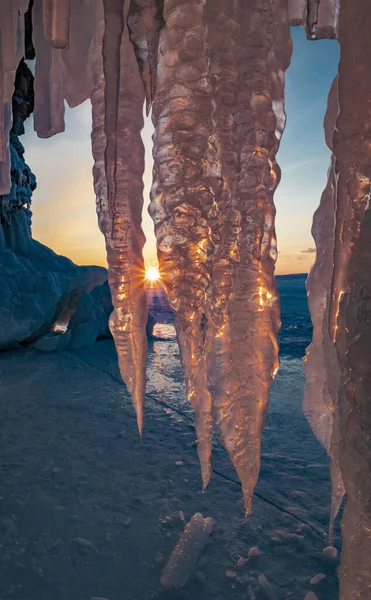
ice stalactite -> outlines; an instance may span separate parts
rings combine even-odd
[[[279,170],[275,158],[284,124],[283,100],[284,72],[290,62],[291,48],[286,1],[277,0],[269,4],[256,0],[248,5],[237,2],[184,2],[180,4],[165,0],[164,9],[165,26],[160,37],[157,88],[153,111],[156,130],[154,138],[154,182],[150,210],[156,226],[160,268],[176,318],[175,322],[189,397],[196,414],[196,426],[204,487],[210,476],[211,447],[213,420],[219,428],[221,437],[242,482],[246,513],[250,512],[253,491],[259,474],[261,434],[268,402],[268,388],[278,367],[276,338],[279,325],[279,306],[273,275],[276,256],[273,194],[279,179]]]
[[[95,30],[95,25],[94,14],[90,2],[86,0],[72,0],[71,9],[71,18],[69,32],[69,40],[68,49],[60,52],[60,67],[63,83],[63,91],[64,97],[68,104],[71,108],[75,107],[90,98],[93,84],[92,77],[92,65],[91,56],[92,46]]]
[[[24,17],[28,4],[25,0],[3,0],[0,4],[0,195],[9,193],[11,184],[10,173],[10,155],[9,138],[12,125],[12,98],[16,71],[19,62],[24,54],[24,29],[23,25]]]
[[[60,51],[53,48],[48,40],[44,37],[44,23],[43,0],[35,0],[33,10],[33,38],[36,56],[34,128],[40,138],[47,138],[64,131],[65,127],[64,116],[65,110],[64,105],[63,82],[62,75],[59,67]]]
[[[331,543],[333,539],[334,523],[344,495],[344,489],[339,461],[339,446],[336,433],[338,420],[337,416],[338,390],[340,383],[340,372],[335,347],[330,337],[329,326],[331,291],[331,285],[334,263],[334,241],[336,198],[337,189],[336,180],[336,159],[332,155],[327,185],[322,195],[320,206],[314,215],[312,233],[317,249],[316,260],[307,280],[308,301],[313,327],[313,340],[307,350],[304,362],[306,378],[306,386],[303,406],[305,414],[317,438],[327,451],[331,462],[332,496],[329,533]],[[336,76],[330,92],[327,111],[324,125],[327,144],[333,150],[333,136],[338,110],[338,81]]]
[[[33,40],[36,56],[35,91],[36,100],[34,118],[34,128],[40,138],[47,138],[64,131],[65,127],[64,118],[65,109],[64,100],[68,102],[69,106],[74,107],[80,104],[90,97],[92,89],[91,47],[95,29],[94,15],[91,4],[84,0],[73,0],[72,5],[68,1],[54,0],[34,0],[32,15],[33,25]]]
[[[371,250],[370,242],[371,230],[370,198],[371,194],[371,88],[370,65],[371,43],[371,4],[366,0],[342,0],[339,21],[340,62],[339,67],[339,114],[337,118],[333,152],[336,158],[337,188],[336,220],[334,254],[334,271],[332,282],[330,312],[330,334],[335,345],[341,372],[341,381],[337,407],[339,423],[340,463],[347,499],[342,522],[343,544],[340,573],[340,600],[368,599],[371,595],[371,574],[370,567],[371,545],[371,402],[371,280],[370,276]]]
[[[128,17],[128,25],[131,41],[133,45],[144,85],[145,89],[147,110],[147,116],[149,113],[150,107],[154,99],[156,84],[158,47],[160,31],[163,26],[163,12],[164,0],[135,0],[131,0]]]
[[[131,395],[136,410],[139,430],[143,429],[143,413],[146,378],[147,341],[146,332],[147,312],[142,251],[145,240],[141,227],[141,217],[143,202],[144,149],[140,134],[143,124],[144,91],[133,49],[130,42],[126,22],[128,4],[121,0],[96,0],[96,33],[94,43],[93,65],[94,85],[92,96],[93,122],[92,145],[94,160],[94,184],[97,200],[97,210],[100,227],[105,236],[109,269],[109,280],[114,308],[110,323],[118,354],[121,373]]]
[[[71,17],[71,3],[75,2],[75,0],[42,0],[43,6],[43,17],[44,35],[46,40],[50,41],[52,47],[57,49],[68,48],[69,44],[70,23]]]
[[[211,473],[211,446],[212,440],[211,395],[207,387],[204,350],[206,319],[206,292],[210,284],[212,243],[208,218],[221,182],[220,169],[216,159],[216,152],[210,141],[213,129],[211,116],[213,112],[212,98],[208,72],[209,61],[203,0],[176,5],[165,0],[164,9],[165,26],[160,37],[158,70],[155,101],[153,107],[153,118],[156,129],[154,136],[154,182],[151,194],[150,212],[155,224],[161,274],[167,289],[170,303],[176,314],[175,322],[186,381],[187,394],[195,411],[199,455],[201,463],[203,486],[207,486]]]
[[[307,35],[309,39],[320,39],[327,38],[329,39],[337,37],[340,0],[288,0],[288,5],[290,24],[294,26],[304,26],[307,31]]]

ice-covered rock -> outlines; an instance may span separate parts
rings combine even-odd
[[[15,91],[13,97],[13,128],[10,135],[11,177],[11,192],[0,197],[0,350],[13,347],[20,343],[35,341],[49,333],[57,320],[67,319],[75,309],[80,295],[86,290],[90,290],[103,282],[107,277],[107,270],[101,267],[79,267],[66,257],[57,255],[53,251],[32,238],[30,208],[32,195],[36,187],[36,178],[24,160],[24,149],[18,137],[23,131],[23,122],[33,110],[33,75],[25,63],[21,61],[15,77]],[[49,337],[39,341],[39,350],[50,351],[54,345],[60,348],[55,340]]]

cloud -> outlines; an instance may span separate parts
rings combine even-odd
[[[308,248],[306,249],[301,251],[301,253],[315,253],[316,251],[316,249],[314,248]]]

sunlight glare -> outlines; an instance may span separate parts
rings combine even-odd
[[[153,266],[147,267],[145,274],[145,279],[152,282],[156,281],[160,279],[161,279],[158,266],[156,265],[157,266]]]

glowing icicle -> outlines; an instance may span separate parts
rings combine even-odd
[[[100,227],[105,236],[109,269],[109,280],[114,308],[110,321],[110,326],[117,349],[121,374],[131,395],[136,410],[139,431],[142,433],[146,375],[147,341],[146,332],[147,312],[142,251],[145,239],[141,227],[143,196],[144,149],[140,134],[143,124],[144,91],[134,53],[125,23],[128,5],[124,11],[124,2],[96,0],[96,35],[94,45],[94,87],[92,95],[93,120],[92,143],[94,162],[94,184],[97,200],[97,210]]]
[[[279,178],[279,170],[274,159],[284,124],[283,99],[283,73],[289,63],[291,44],[286,3],[277,1],[268,5],[257,0],[248,7],[236,2],[174,2],[167,0],[164,7],[165,26],[160,38],[157,88],[153,111],[156,128],[154,182],[150,212],[155,222],[160,266],[171,304],[176,313],[176,327],[189,398],[195,411],[199,453],[204,488],[210,475],[211,461],[212,416],[219,427],[223,442],[242,482],[246,512],[250,512],[252,496],[259,470],[261,434],[268,401],[268,387],[277,369],[278,299],[273,277],[276,255],[273,194]]]
[[[371,237],[371,215],[370,208],[371,186],[371,88],[370,65],[371,43],[371,3],[367,0],[342,0],[339,21],[340,60],[339,65],[339,113],[336,124],[333,152],[336,158],[337,185],[336,220],[334,254],[334,269],[330,309],[330,333],[335,344],[341,372],[337,412],[339,420],[338,427],[341,444],[340,465],[347,497],[342,524],[343,543],[339,575],[341,600],[368,599],[371,593],[371,572],[370,568],[371,544],[371,482],[370,475],[371,453],[371,313],[370,309],[371,287],[370,271],[371,265],[370,241]]]
[[[154,99],[156,83],[157,63],[157,59],[160,30],[163,25],[163,12],[164,0],[135,0],[131,0],[128,18],[128,26],[131,40],[134,46],[136,56],[144,85],[146,97],[147,116]]]
[[[63,89],[63,81],[60,66],[60,51],[51,47],[50,42],[45,39],[43,23],[43,0],[35,0],[33,10],[33,38],[36,56],[35,81],[35,95],[34,128],[40,138],[47,138],[52,136],[65,130],[64,113],[65,113]]]
[[[331,460],[332,494],[329,534],[331,544],[333,539],[334,525],[344,494],[344,489],[339,462],[339,445],[334,434],[334,428],[337,423],[338,388],[340,383],[340,374],[336,351],[329,334],[329,315],[333,266],[336,197],[336,185],[335,158],[333,155],[328,174],[328,182],[322,196],[320,205],[313,218],[312,234],[317,248],[316,260],[307,280],[308,301],[313,325],[313,337],[311,345],[307,349],[304,364],[306,376],[306,386],[303,406],[305,414],[316,436],[327,452]],[[327,111],[324,125],[326,140],[331,151],[333,147],[333,136],[338,110],[338,87],[336,78],[330,91]]]
[[[268,4],[259,1],[246,5],[239,4],[237,15],[239,30],[237,41],[237,77],[235,93],[233,132],[234,148],[238,155],[236,176],[231,205],[240,215],[226,222],[225,244],[238,235],[235,244],[238,253],[230,273],[232,288],[228,299],[224,323],[215,334],[215,365],[211,363],[211,377],[214,391],[214,418],[220,430],[222,440],[241,480],[246,514],[250,513],[254,488],[259,474],[261,439],[265,415],[269,399],[269,386],[278,368],[277,336],[279,325],[279,308],[277,290],[273,279],[274,265],[277,256],[274,223],[275,210],[273,202],[273,194],[279,180],[279,170],[275,158],[284,124],[283,99],[283,75],[291,56],[291,44],[286,3],[278,1]],[[224,291],[222,285],[214,294],[217,299]]]
[[[50,41],[52,47],[57,49],[68,48],[69,44],[70,23],[71,13],[71,1],[73,4],[77,0],[42,0],[43,4],[43,23],[44,33],[46,40]],[[83,29],[85,23],[79,23],[81,28]]]
[[[155,223],[160,271],[167,290],[170,303],[176,314],[175,321],[182,363],[185,374],[187,395],[195,412],[197,437],[203,484],[205,489],[211,474],[212,424],[211,410],[212,398],[207,386],[206,371],[205,329],[207,324],[205,313],[206,293],[210,283],[211,267],[210,257],[213,247],[210,236],[208,217],[210,208],[220,185],[220,172],[214,156],[215,150],[209,143],[213,125],[211,117],[213,109],[211,91],[207,78],[208,60],[206,37],[207,33],[203,0],[189,1],[176,5],[171,0],[166,0],[164,7],[165,26],[160,37],[158,71],[155,100],[152,113],[155,126],[154,143],[154,182],[151,194],[150,213]]]

